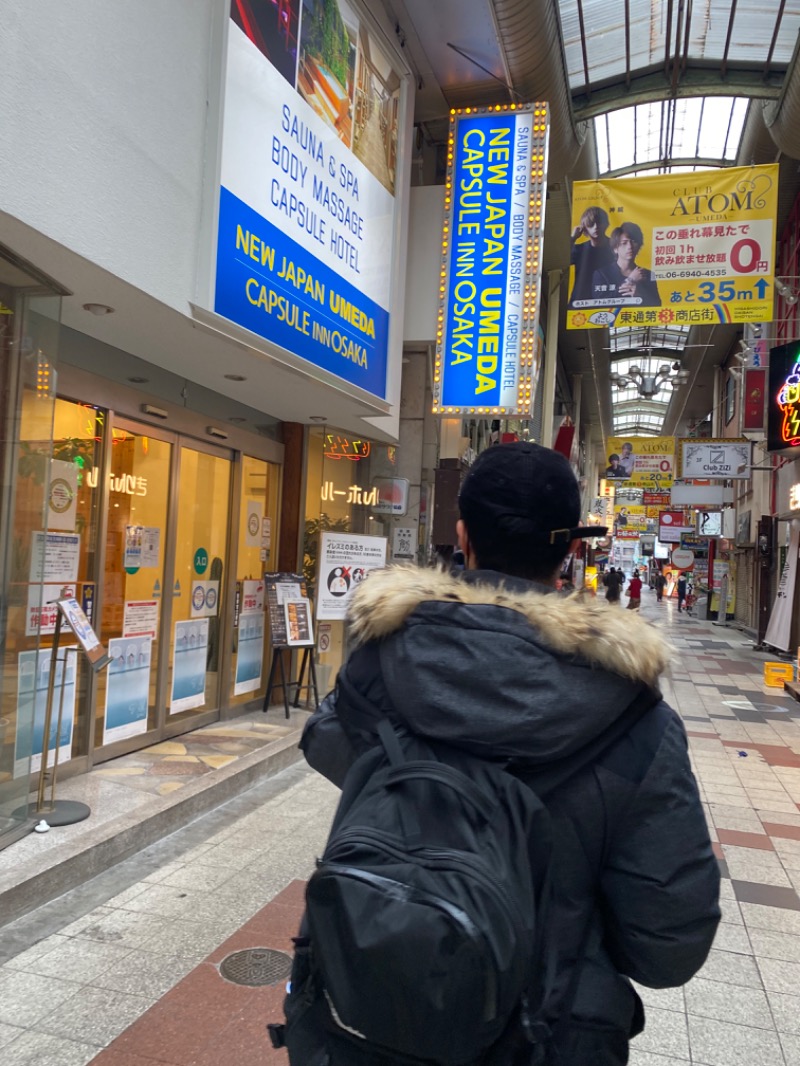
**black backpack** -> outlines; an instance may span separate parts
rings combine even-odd
[[[536,792],[499,765],[395,729],[386,718],[377,726],[380,745],[361,756],[349,771],[325,851],[307,885],[306,909],[285,1004],[286,1026],[268,1026],[275,1047],[288,1047],[291,1066],[505,1066],[513,1062],[544,1063],[551,1034],[556,948],[547,935],[552,837],[549,815],[541,798],[587,766],[628,729],[656,698],[648,692],[603,736],[577,756],[551,766],[537,779]],[[343,669],[338,680],[351,706],[369,704],[348,682]],[[577,985],[578,966],[560,1009],[570,1009]]]

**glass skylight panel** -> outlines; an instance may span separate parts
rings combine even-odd
[[[693,97],[674,100],[657,101],[612,111],[595,118],[595,127],[599,173],[626,171],[636,173],[649,169],[677,172],[698,169],[685,161],[694,158],[703,159],[702,167],[736,160],[748,106],[747,99],[731,97]],[[673,168],[668,159],[681,160]]]
[[[583,18],[589,81],[591,85],[624,79],[627,65],[633,74],[663,66],[669,37],[669,51],[674,54],[679,4],[666,4],[661,0],[628,0],[628,4],[610,3],[606,0],[558,0],[569,84],[573,92],[585,89],[587,80],[581,37],[581,13]],[[728,48],[727,63],[763,71],[769,57],[771,67],[786,67],[790,62],[800,27],[800,3],[796,0],[739,0],[738,4],[731,4],[731,0],[704,0],[703,4],[686,5],[690,14],[687,64],[720,64]],[[626,60],[625,10],[629,13],[629,56]],[[778,32],[771,58],[770,50],[777,25]],[[682,47],[685,27],[680,30]]]

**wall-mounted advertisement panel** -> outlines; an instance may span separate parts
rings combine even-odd
[[[677,180],[675,174],[574,183],[573,192],[571,273],[567,317],[567,329],[763,322],[771,320],[773,312],[778,171],[777,164],[696,172]]]
[[[291,0],[277,4],[269,0],[231,1],[225,74],[214,310],[234,323],[383,400],[386,394],[393,249],[398,207],[396,188],[408,80],[356,7],[346,0]]]
[[[685,479],[712,480],[740,479],[745,480],[750,477],[752,444],[749,440],[711,439],[702,440],[692,439],[681,439],[679,445],[680,465],[681,469],[680,476]]]
[[[529,416],[539,371],[540,350],[537,344],[548,137],[548,107],[543,103],[490,108],[466,108],[451,113],[441,280],[432,412],[446,416],[460,413]]]
[[[670,491],[673,482],[675,459],[675,437],[632,438],[610,437],[606,441],[606,451],[608,458],[608,465],[604,477],[618,485],[622,483],[642,489],[650,493],[665,493]],[[615,497],[620,500],[620,494],[618,489]]]

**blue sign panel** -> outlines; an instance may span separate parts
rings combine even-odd
[[[215,303],[215,312],[375,395],[385,397],[389,319],[389,314],[303,248],[223,187],[221,191]]]
[[[547,109],[545,104],[456,112],[451,130],[444,241],[445,256],[434,381],[434,413],[525,413],[530,411],[540,359],[536,342],[540,268],[539,256],[542,230],[547,137]]]

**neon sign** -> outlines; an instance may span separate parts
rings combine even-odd
[[[352,440],[337,434],[326,434],[326,446],[323,454],[326,458],[335,459],[348,459],[354,461],[369,457],[371,449],[370,442],[358,439]]]
[[[783,382],[777,396],[777,402],[783,416],[781,431],[781,439],[785,445],[794,446],[800,444],[800,360],[794,364],[791,372]]]

